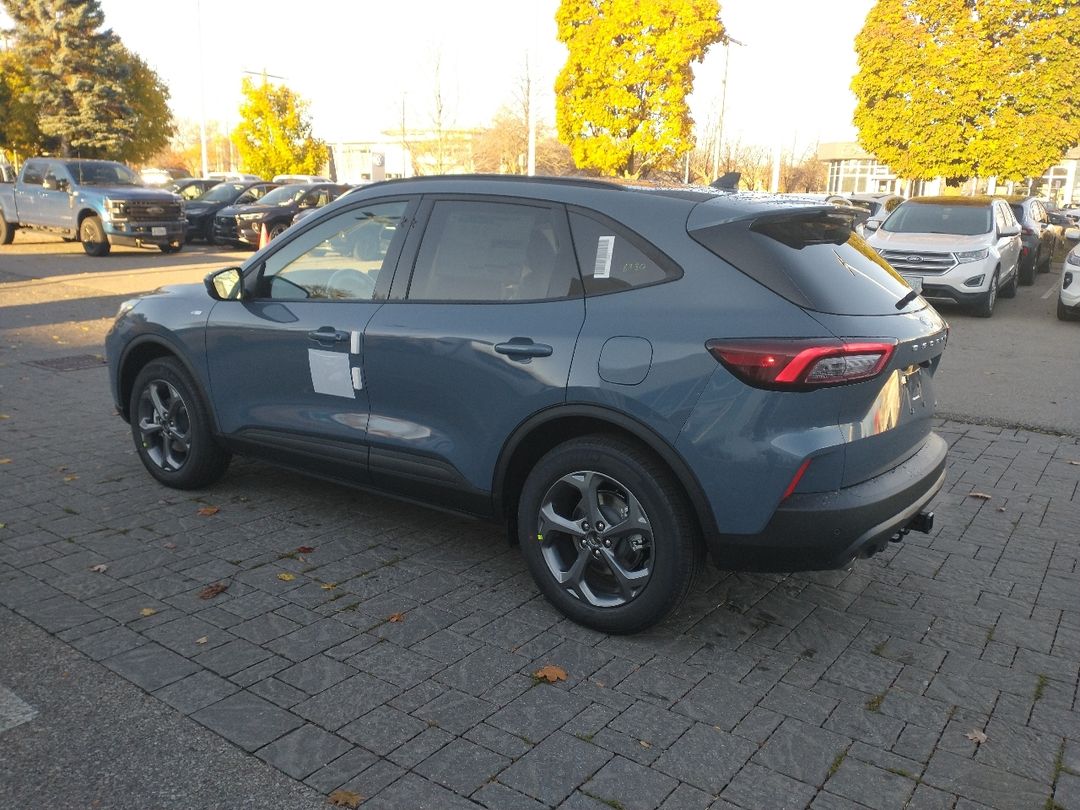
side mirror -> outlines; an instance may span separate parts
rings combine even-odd
[[[1076,227],[1071,227],[1066,229],[1064,233],[1064,237],[1069,240],[1080,240],[1080,228]]]
[[[204,284],[210,297],[217,301],[238,300],[242,299],[242,276],[239,267],[230,267],[208,274],[204,279]]]
[[[54,178],[50,177],[46,177],[43,181],[42,186],[47,190],[59,190],[59,185],[58,181]]]
[[[881,221],[873,219],[867,219],[863,224],[864,229],[868,232],[873,232],[878,230],[881,225]]]

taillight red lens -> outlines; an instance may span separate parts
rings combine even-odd
[[[706,347],[715,358],[737,377],[755,387],[783,390],[805,390],[819,387],[844,384],[873,378],[885,368],[895,348],[895,341],[784,340],[752,341],[715,339],[707,342]]]

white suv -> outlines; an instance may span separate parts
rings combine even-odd
[[[1057,317],[1061,320],[1073,320],[1080,319],[1080,243],[1077,243],[1067,255],[1063,265],[1062,276],[1057,307]],[[1080,240],[1080,228],[1071,228],[1066,230],[1064,235],[1067,240]]]
[[[1018,278],[1018,263],[1021,251],[1020,228],[1007,202],[998,197],[976,196],[972,197],[916,197],[901,203],[880,226],[872,220],[867,222],[868,241],[924,298],[972,307],[979,316],[988,317],[992,315],[998,293],[1007,298],[1015,296]]]

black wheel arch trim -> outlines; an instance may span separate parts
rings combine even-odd
[[[211,434],[220,435],[217,418],[210,398],[200,376],[196,371],[181,349],[166,336],[154,333],[141,335],[132,339],[124,348],[117,366],[118,370],[116,381],[116,400],[121,404],[120,415],[126,421],[130,421],[129,402],[122,395],[125,379],[129,379],[133,385],[138,370],[129,378],[125,377],[124,370],[132,352],[139,347],[150,345],[157,345],[182,365],[194,384],[211,420]]]
[[[493,478],[492,497],[495,515],[509,517],[503,493],[511,461],[521,444],[538,429],[556,420],[578,417],[605,422],[628,433],[654,451],[672,471],[688,497],[707,547],[711,550],[720,533],[704,490],[696,476],[674,447],[654,430],[632,416],[602,406],[582,403],[551,406],[530,416],[516,427],[504,444],[497,461]]]

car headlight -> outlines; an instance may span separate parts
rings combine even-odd
[[[983,248],[983,249],[971,251],[955,252],[954,255],[958,263],[966,263],[978,261],[985,259],[989,254],[989,248]]]
[[[1066,258],[1066,263],[1080,266],[1080,251],[1073,250],[1069,253]]]
[[[140,299],[136,298],[126,300],[120,303],[115,319],[119,319],[134,309],[137,304],[139,303]]]
[[[114,221],[126,220],[128,214],[126,201],[107,198],[104,201],[104,208],[103,212],[104,218]]]

